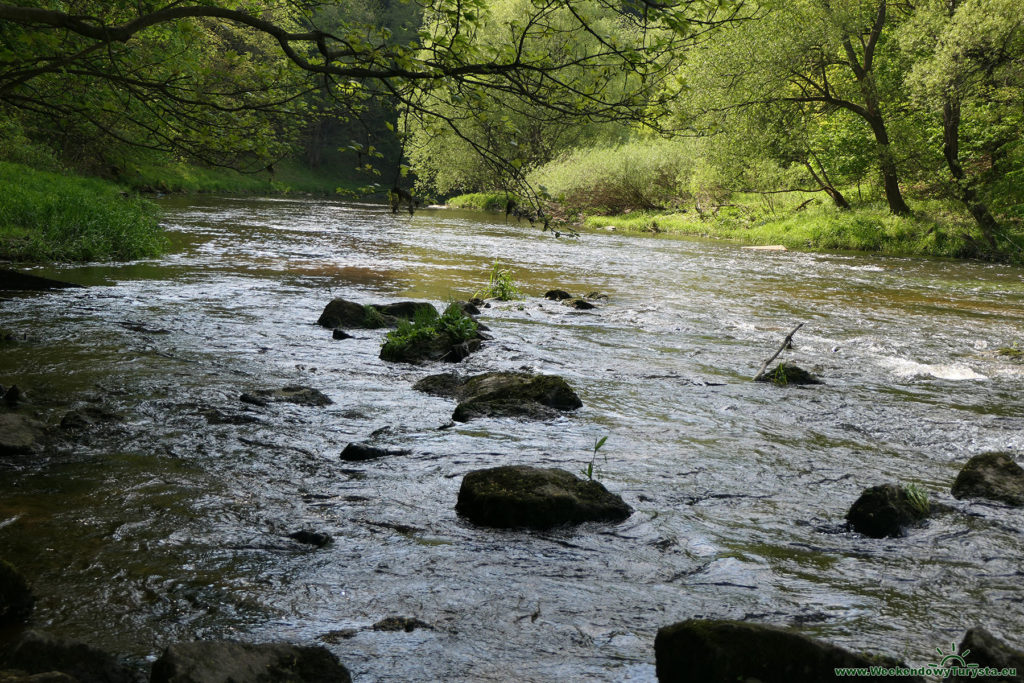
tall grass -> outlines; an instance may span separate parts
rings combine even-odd
[[[448,205],[455,208],[460,208],[493,211],[503,211],[507,205],[509,198],[504,192],[480,192],[460,195],[450,198],[447,202]]]
[[[166,241],[158,224],[157,208],[150,202],[128,194],[115,184],[96,179],[36,170],[19,164],[0,161],[0,258],[17,261],[85,261],[119,259],[124,260],[158,255],[165,247]]]

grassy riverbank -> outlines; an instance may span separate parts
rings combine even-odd
[[[165,241],[158,223],[158,213],[155,205],[126,191],[123,187],[107,181],[56,172],[35,170],[24,165],[0,161],[0,259],[16,261],[82,261],[112,259],[125,260],[157,255],[165,248]]]
[[[284,160],[274,165],[273,173],[267,170],[256,173],[244,173],[228,168],[207,168],[179,162],[132,163],[119,179],[129,186],[141,192],[179,193],[194,194],[202,193],[240,195],[271,194],[275,195],[297,193],[330,196],[347,192],[356,193],[370,181],[358,178],[350,169],[342,168],[313,170],[294,161]]]

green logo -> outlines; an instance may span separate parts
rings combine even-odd
[[[942,658],[939,664],[931,665],[935,667],[948,668],[958,667],[961,668],[977,668],[981,665],[974,663],[968,664],[964,658],[966,655],[970,654],[971,650],[966,650],[962,653],[958,653],[958,647],[955,643],[951,643],[951,649],[949,653],[945,653],[940,647],[935,649]]]

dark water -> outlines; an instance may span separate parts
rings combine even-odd
[[[727,617],[789,625],[847,647],[889,653],[921,666],[977,623],[1015,642],[1024,625],[1022,512],[951,499],[948,488],[964,460],[989,449],[1024,451],[1024,366],[995,352],[1024,335],[1024,271],[1008,267],[907,259],[742,251],[736,245],[603,234],[557,240],[522,226],[481,222],[470,214],[430,212],[394,217],[375,207],[291,199],[167,201],[167,223],[176,250],[163,260],[39,271],[95,286],[82,290],[20,296],[0,303],[0,327],[19,339],[0,348],[0,384],[18,383],[34,401],[27,408],[54,426],[68,410],[93,404],[120,416],[81,434],[57,430],[45,456],[0,462],[0,552],[32,578],[40,598],[34,624],[144,660],[175,639],[223,637],[315,643],[334,630],[355,629],[355,636],[326,644],[361,680],[654,680],[653,637],[658,627],[689,617]],[[380,332],[340,342],[312,323],[334,295],[361,301],[466,298],[483,285],[494,260],[513,263],[517,281],[533,297],[484,312],[495,339],[459,369],[469,372],[524,367],[565,376],[581,393],[586,407],[551,424],[489,419],[442,430],[454,405],[410,390],[415,379],[448,368],[393,366],[378,360]],[[596,476],[637,510],[625,524],[538,533],[486,531],[457,518],[453,508],[462,475],[472,469],[516,462],[581,470],[596,438],[608,435]],[[842,516],[864,487],[890,481],[918,484],[952,510],[900,540],[872,540],[841,531]],[[787,359],[824,377],[825,386],[779,388],[747,381],[796,322],[805,322]],[[321,389],[335,402],[324,409],[280,404],[260,409],[239,402],[241,391],[297,383]],[[341,448],[382,428],[378,443],[413,449],[413,455],[357,464],[339,462]],[[536,297],[551,287],[611,296],[597,311],[578,312]],[[371,625],[388,616],[414,616],[434,626],[409,633],[373,631]],[[335,543],[319,551],[290,541],[285,534],[303,528],[329,532]],[[242,425],[210,422],[209,410],[259,419]]]

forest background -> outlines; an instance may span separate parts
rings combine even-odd
[[[791,0],[737,1],[354,0],[342,3],[267,1],[34,0],[0,7],[0,255],[15,261],[140,257],[163,249],[156,208],[138,192],[306,193],[385,198],[410,205],[441,202],[494,210],[564,233],[586,228],[686,233],[808,249],[846,249],[1012,261],[1024,261],[1024,0]]]

